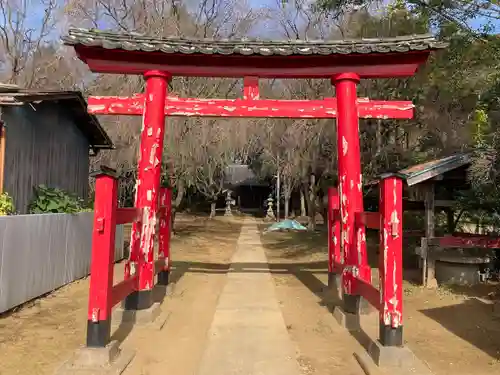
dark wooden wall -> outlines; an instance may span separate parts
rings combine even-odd
[[[40,184],[44,184],[49,187],[57,187],[76,194],[87,200],[88,188],[89,162],[89,143],[73,122],[73,120],[62,104],[55,102],[43,102],[39,104],[7,107],[2,107],[2,118],[6,128],[5,141],[3,192],[7,192],[13,197],[17,213],[27,213],[28,206],[34,195],[34,188]]]

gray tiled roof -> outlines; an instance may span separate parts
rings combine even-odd
[[[233,54],[240,55],[261,55],[265,56],[276,55],[325,55],[348,54],[389,53],[402,53],[412,51],[433,50],[445,48],[447,44],[436,40],[435,38],[428,34],[379,39],[342,40],[328,41],[310,41],[296,40],[280,41],[238,40],[213,40],[203,39],[155,38],[133,33],[127,34],[110,32],[92,29],[71,28],[67,35],[62,38],[66,45],[78,45],[135,51],[173,53],[191,54],[195,53],[229,55]]]
[[[263,185],[267,185],[261,182],[248,165],[240,164],[230,164],[225,168],[224,177],[224,181],[225,185],[235,186],[246,185],[254,186]]]
[[[94,150],[101,149],[114,149],[113,143],[96,116],[88,113],[87,103],[83,95],[80,91],[54,91],[32,90],[24,89],[14,85],[0,83],[0,107],[7,106],[28,105],[32,103],[45,102],[54,102],[74,116],[75,124],[87,139],[90,145]]]

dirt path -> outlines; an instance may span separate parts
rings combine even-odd
[[[127,374],[155,374],[167,371],[180,375],[192,375],[194,367],[203,350],[204,340],[212,319],[216,302],[224,281],[224,273],[211,274],[192,272],[185,273],[186,261],[195,259],[200,262],[228,263],[234,250],[241,225],[221,220],[208,222],[204,219],[180,218],[178,234],[172,244],[172,254],[177,266],[173,273],[173,278],[179,279],[174,295],[164,305],[164,313],[170,313],[167,323],[157,336],[152,336],[148,330],[135,329],[122,345],[145,348],[137,353],[137,357]],[[88,293],[88,279],[84,279],[62,288],[46,297],[41,298],[11,314],[0,317],[0,375],[24,374],[52,375],[54,371],[73,351],[84,343],[86,326],[86,313]],[[154,362],[153,355],[162,348],[161,362]],[[116,269],[121,270],[121,264]]]
[[[427,363],[435,375],[467,375],[471,374],[486,375],[500,372],[500,320],[492,315],[492,306],[484,302],[486,297],[492,290],[491,286],[482,286],[453,291],[449,289],[427,290],[405,282],[404,287],[404,310],[405,314],[404,337],[406,343],[421,360]],[[330,330],[336,329],[335,323],[330,324],[331,318],[327,310],[318,307],[321,294],[322,283],[326,283],[325,275],[327,260],[326,233],[302,234],[272,233],[263,236],[263,242],[267,250],[268,259],[275,264],[289,263],[289,272],[284,274],[275,274],[278,296],[283,302],[283,312],[286,320],[290,326],[290,332],[303,351],[305,367],[311,367],[311,373],[321,374],[336,368],[335,355],[328,355],[339,350],[336,343],[328,339],[331,335]],[[369,324],[363,326],[371,337],[377,337],[377,321],[370,317]],[[310,273],[304,267],[311,267]]]
[[[334,374],[357,375],[364,374],[354,358],[353,353],[362,350],[361,345],[344,330],[340,327],[327,307],[333,297],[325,292],[327,277],[324,260],[322,254],[301,253],[300,249],[296,248],[289,243],[283,248],[272,246],[275,242],[276,236],[267,234],[262,236],[263,243],[276,286],[276,292],[289,333],[299,351],[298,360],[304,374]]]

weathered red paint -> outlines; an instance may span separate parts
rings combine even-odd
[[[337,98],[326,98],[322,100],[276,100],[264,99],[258,100],[258,86],[252,80],[252,86],[245,86],[244,99],[209,99],[181,98],[174,96],[168,96],[165,105],[165,116],[202,117],[231,117],[264,118],[336,118],[338,110]],[[92,96],[88,98],[88,112],[93,114],[112,115],[143,115],[144,95],[138,94],[131,97],[107,96]],[[359,118],[402,119],[409,119],[413,117],[414,107],[411,101],[376,101],[365,98],[357,98],[357,109]]]
[[[380,214],[377,212],[359,212],[357,213],[356,214],[356,224],[359,225],[365,226],[365,228],[374,229],[380,230]]]
[[[243,81],[244,83],[244,100],[259,100],[259,81],[258,77],[252,76],[246,76]]]
[[[379,267],[380,289],[380,324],[394,328],[397,328],[403,325],[403,311],[402,307],[403,299],[403,281],[402,258],[403,235],[402,226],[402,180],[397,177],[389,177],[382,180],[380,184],[380,201],[379,205],[380,213],[380,238]]]
[[[483,248],[496,249],[500,248],[500,237],[463,233],[464,234],[457,234],[452,236],[436,237],[429,240],[429,244],[436,245],[445,248]]]
[[[159,235],[158,258],[164,260],[163,267],[159,271],[168,271],[170,268],[170,251],[171,229],[171,212],[172,190],[166,187],[162,187],[160,190],[160,204],[162,211],[160,216],[159,229]]]
[[[363,211],[362,179],[361,168],[359,133],[356,87],[359,82],[359,75],[352,73],[345,73],[333,77],[332,82],[335,86],[338,107],[337,130],[338,169],[339,177],[340,210],[342,223],[341,249],[344,255],[345,265],[342,278],[344,291],[345,294],[360,295],[356,288],[356,282],[357,278],[369,283],[371,282],[371,270],[367,262],[365,229],[363,225],[356,226],[355,214]]]
[[[164,105],[167,92],[169,76],[162,72],[152,71],[145,74],[146,84],[146,90],[144,104],[143,124],[141,134],[140,156],[138,163],[138,175],[136,189],[135,207],[141,209],[143,213],[142,223],[134,223],[132,230],[129,259],[125,267],[126,277],[130,277],[137,265],[139,272],[139,291],[152,290],[154,281],[154,243],[156,227],[156,219],[159,202],[159,189],[160,185],[165,122]]]
[[[138,286],[138,276],[134,274],[134,276],[126,279],[113,286],[112,291],[112,296],[111,307],[112,307],[119,303],[126,297],[133,292],[137,290]]]
[[[135,222],[136,221],[140,221],[142,218],[142,211],[141,209],[133,208],[117,208],[116,213],[116,223],[117,225]]]
[[[161,52],[150,52],[115,50],[89,46],[78,45],[74,47],[78,57],[86,63],[93,72],[125,74],[143,74],[148,71],[155,70],[166,71],[175,76],[226,77],[240,78],[246,76],[256,76],[264,78],[323,78],[328,79],[334,75],[349,71],[357,74],[362,78],[387,78],[409,76],[414,75],[421,64],[425,63],[431,51],[410,51],[406,53],[356,54],[335,55],[271,56],[254,55],[248,56],[237,55],[165,54]]]
[[[374,287],[371,283],[358,279],[357,282],[357,287],[360,295],[374,307],[380,311],[381,304],[380,303],[380,290]]]
[[[340,242],[341,224],[339,215],[334,214],[339,210],[339,198],[338,189],[330,187],[328,190],[328,256],[329,254],[328,271],[331,273],[341,271],[341,265],[343,262],[341,255]]]
[[[91,274],[89,294],[88,315],[88,320],[94,322],[105,321],[111,317],[114,257],[116,222],[117,192],[118,186],[117,181],[114,177],[104,174],[96,175],[96,190],[94,208],[94,224],[92,236]]]

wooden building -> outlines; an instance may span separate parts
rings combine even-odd
[[[248,165],[238,163],[227,165],[224,174],[224,187],[231,190],[235,199],[236,199],[238,210],[246,212],[265,212],[265,203],[272,191],[271,187],[269,182],[259,179]]]
[[[1,128],[0,147],[0,192],[6,192],[13,197],[17,213],[27,213],[28,206],[34,195],[35,188],[41,184],[51,187],[57,187],[86,199],[88,194],[88,186],[90,157],[100,150],[113,148],[112,142],[95,116],[87,113],[87,105],[82,93],[75,91],[52,91],[48,92],[24,90],[12,85],[0,85],[0,124]]]

